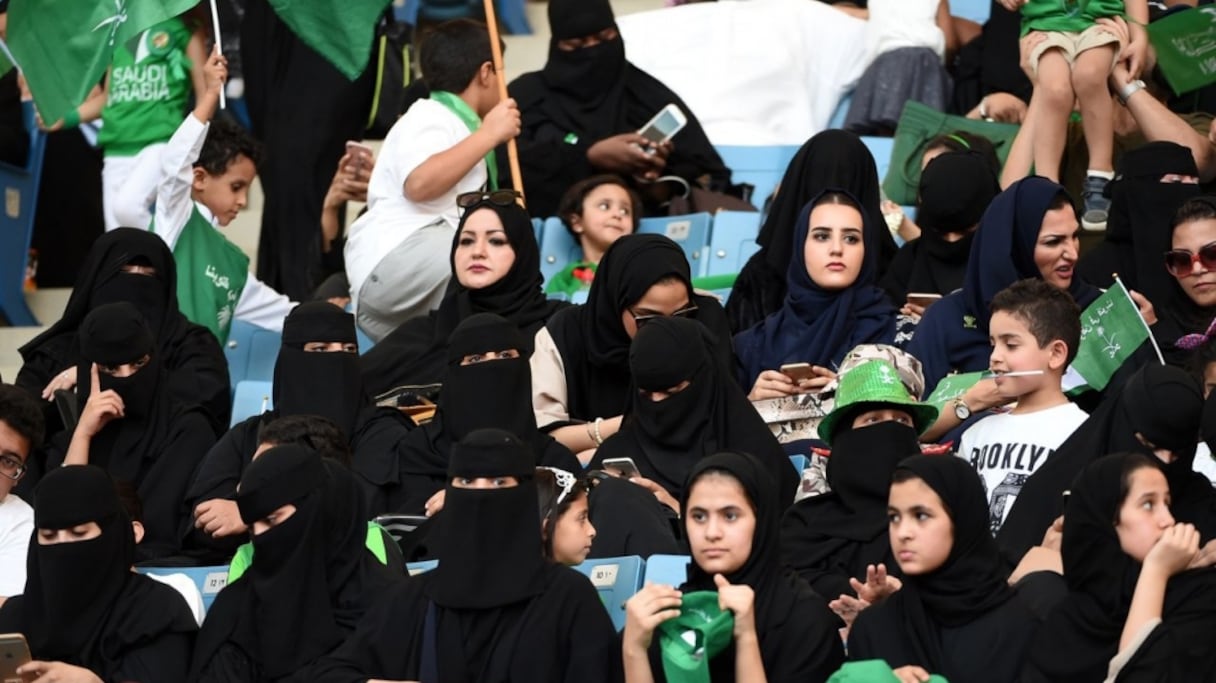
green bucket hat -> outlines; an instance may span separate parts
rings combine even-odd
[[[729,646],[733,638],[733,613],[720,609],[718,593],[710,591],[699,591],[683,594],[680,616],[659,624],[659,641],[663,668],[666,680],[672,683],[710,683],[709,660]]]
[[[895,406],[906,411],[911,415],[918,434],[924,432],[937,418],[939,410],[934,406],[918,402],[910,396],[899,374],[891,364],[882,360],[871,360],[856,366],[840,377],[833,410],[818,425],[818,433],[821,439],[830,445],[839,423],[846,415],[856,414],[857,409],[872,406],[876,408],[884,405]]]
[[[883,660],[866,660],[847,663],[828,679],[827,683],[899,683],[899,679],[894,673],[893,669]],[[948,683],[947,679],[939,675],[934,674],[930,676],[929,683]]]

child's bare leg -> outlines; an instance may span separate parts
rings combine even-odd
[[[1033,150],[1035,173],[1058,182],[1060,165],[1066,141],[1068,120],[1075,100],[1069,63],[1059,49],[1050,49],[1039,58],[1034,96],[1036,103],[1041,106],[1040,112],[1041,116],[1036,122]]]
[[[1088,169],[1113,172],[1113,104],[1107,83],[1114,57],[1114,45],[1107,45],[1086,50],[1077,56],[1072,69],[1072,86],[1080,102],[1083,129],[1089,154]]]

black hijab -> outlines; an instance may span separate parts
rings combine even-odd
[[[283,415],[319,415],[332,421],[342,429],[348,440],[352,440],[357,430],[361,414],[372,407],[362,383],[358,354],[343,351],[323,352],[304,351],[304,345],[313,342],[357,344],[354,317],[324,300],[299,304],[285,318],[281,346],[274,370],[273,395],[275,411]]]
[[[568,51],[558,48],[559,41],[585,37],[616,26],[614,14],[608,0],[554,0],[549,3],[548,13],[551,35],[547,60],[540,74],[551,93],[552,103],[569,118],[570,130],[576,130],[597,140],[622,132],[628,113],[629,99],[626,95],[632,68],[626,59],[624,41],[621,37],[589,47]]]
[[[880,282],[895,303],[902,303],[909,292],[948,294],[962,286],[975,228],[989,204],[1001,190],[988,162],[980,154],[973,152],[949,152],[932,159],[920,176],[917,220],[922,229],[920,237],[902,247]],[[963,233],[962,238],[952,242],[945,239],[945,233]]]
[[[1131,376],[1117,395],[1108,396],[1095,412],[1062,443],[1051,457],[1025,483],[997,536],[1002,552],[1013,567],[1030,548],[1038,544],[1053,520],[1063,512],[1063,494],[1086,466],[1111,453],[1136,452],[1154,457],[1151,449],[1140,442],[1135,435],[1139,432],[1150,444],[1173,451],[1179,460],[1166,469],[1172,485],[1177,482],[1179,489],[1172,494],[1178,520],[1196,523],[1205,539],[1216,536],[1216,521],[1209,521],[1203,509],[1210,499],[1211,487],[1196,486],[1190,475],[1197,443],[1203,402],[1202,392],[1196,380],[1180,369],[1153,363],[1142,367]]]
[[[112,480],[101,468],[88,465],[61,467],[45,475],[35,492],[34,521],[27,558],[27,581],[23,596],[11,598],[0,610],[0,626],[7,631],[19,631],[26,636],[35,659],[61,661],[86,667],[106,680],[122,665],[123,654],[168,633],[191,634],[198,628],[188,607],[175,591],[131,571],[135,556],[135,541],[131,521],[123,511]],[[37,529],[67,529],[91,522],[99,524],[101,536],[83,541],[41,545]]]
[[[864,250],[863,262],[856,280],[843,290],[827,290],[817,284],[808,272],[804,246],[810,235],[810,218],[816,204],[827,194],[843,194],[856,203],[858,198],[843,190],[828,188],[805,205],[799,214],[791,239],[792,255],[787,264],[788,289],[782,307],[754,326],[736,335],[735,344],[741,385],[750,387],[761,372],[791,362],[805,362],[836,368],[850,350],[861,343],[893,343],[895,335],[895,310],[882,290],[875,285],[878,269],[880,235],[884,232],[883,223],[873,223],[866,210],[861,212]]]
[[[725,577],[732,585],[748,585],[755,592],[754,620],[766,676],[774,681],[825,680],[843,663],[843,649],[835,628],[836,622],[824,600],[781,562],[780,517],[787,503],[784,495],[775,485],[768,467],[751,455],[737,452],[720,452],[704,458],[691,469],[681,500],[681,517],[687,519],[690,492],[698,480],[713,473],[724,473],[738,482],[753,509],[755,520],[750,552],[743,566]],[[711,678],[715,681],[735,681],[735,649],[732,644],[710,661]],[[689,564],[687,581],[679,588],[683,591],[718,591],[713,577],[692,560]],[[662,672],[656,638],[651,650],[652,672]],[[813,653],[814,661],[809,660],[806,650]]]
[[[1160,285],[1160,291],[1144,292],[1154,304],[1160,320],[1151,328],[1168,362],[1181,365],[1193,357],[1192,349],[1178,347],[1175,343],[1188,334],[1206,334],[1216,316],[1216,307],[1200,307],[1188,296],[1176,279],[1167,274],[1162,278],[1167,281]],[[1172,224],[1161,244],[1155,244],[1161,249],[1155,254],[1147,254],[1137,244],[1137,255],[1144,261],[1154,262],[1160,272],[1164,272],[1161,255],[1171,248],[1173,231],[1177,226]],[[1194,197],[1195,201],[1204,203],[1216,210],[1216,196],[1205,195]],[[1170,188],[1171,192],[1182,192],[1175,188]],[[1145,263],[1145,270],[1151,267]]]
[[[884,562],[892,574],[899,575],[899,567],[891,559],[888,531],[887,503],[891,477],[898,464],[909,456],[920,452],[917,431],[909,426],[893,421],[854,429],[841,429],[835,437],[826,472],[831,492],[799,501],[784,514],[782,544],[788,563],[830,600],[851,591],[848,579],[864,577],[866,565]]]
[[[428,315],[408,320],[360,358],[364,380],[372,394],[379,394],[399,386],[432,384],[442,381],[445,365],[445,348],[452,333],[463,320],[477,313],[496,313],[513,323],[525,335],[526,347],[519,350],[523,356],[530,355],[535,332],[565,303],[546,300],[540,268],[540,255],[531,221],[526,211],[516,204],[503,206],[486,201],[473,205],[464,211],[453,239],[449,260],[453,274],[439,308]],[[479,289],[469,289],[460,284],[455,271],[455,255],[465,223],[473,213],[483,209],[495,212],[502,224],[506,237],[514,252],[514,261],[506,274],[497,282]]]
[[[632,457],[643,476],[657,482],[678,498],[690,470],[707,455],[727,449],[750,453],[762,462],[783,495],[782,511],[791,502],[799,481],[780,445],[748,401],[742,390],[730,378],[728,369],[719,366],[711,351],[713,342],[708,331],[697,321],[677,318],[659,318],[640,328],[629,351],[629,362],[635,389],[623,428],[599,448],[589,467],[600,468],[606,458]],[[665,391],[688,380],[686,389],[657,402],[650,400],[649,392]]]
[[[609,247],[599,265],[585,304],[563,311],[551,319],[547,327],[562,358],[567,386],[568,411],[571,419],[585,420],[622,414],[629,403],[629,377],[628,356],[631,340],[622,323],[622,313],[641,298],[657,281],[674,277],[686,285],[692,303],[699,307],[694,316],[717,336],[725,332],[725,324],[721,307],[714,298],[693,294],[690,268],[682,250],[668,237],[652,234],[634,234],[620,238]],[[729,343],[718,337],[715,351],[720,357],[729,351]]]
[[[801,249],[801,244],[795,245],[795,234],[800,228],[798,220],[804,206],[829,188],[840,188],[858,200],[863,208],[863,220],[866,224],[884,227],[875,237],[874,262],[879,273],[884,273],[898,249],[885,225],[881,207],[880,179],[871,152],[855,133],[833,129],[820,132],[805,142],[788,165],[773,203],[756,239],[761,248],[745,265],[725,306],[731,329],[738,332],[751,327],[782,307],[788,286],[786,275],[792,259]]]

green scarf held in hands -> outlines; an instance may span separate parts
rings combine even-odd
[[[733,639],[733,613],[719,609],[719,593],[711,591],[697,591],[683,595],[680,615],[659,625],[659,641],[664,674],[669,683],[710,683],[709,661],[730,645]]]

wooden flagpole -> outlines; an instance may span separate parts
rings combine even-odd
[[[484,0],[484,6],[487,26],[492,53],[493,63],[498,80],[500,98],[505,101],[508,97],[507,86],[503,62],[503,54],[494,5],[494,0]],[[520,194],[521,205],[526,205],[516,141],[513,137],[507,143],[508,158],[513,188]]]

